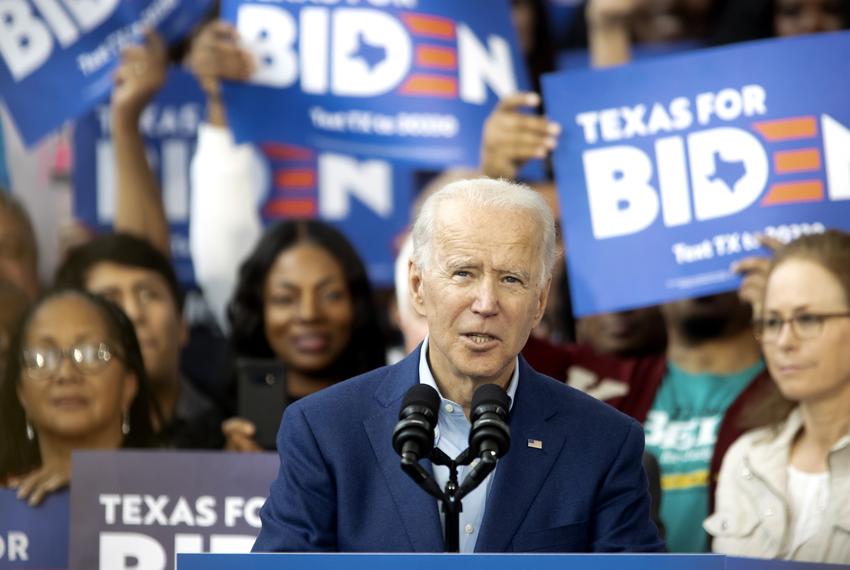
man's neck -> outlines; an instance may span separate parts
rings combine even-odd
[[[510,369],[498,379],[484,378],[477,378],[469,376],[459,376],[446,371],[438,371],[431,362],[430,355],[426,355],[429,368],[442,397],[461,405],[467,418],[470,418],[472,398],[477,388],[487,383],[496,384],[507,391],[513,374],[513,368]]]
[[[152,381],[151,383],[153,395],[159,407],[163,421],[167,424],[171,422],[176,414],[177,406],[181,391],[181,382],[179,372],[176,372],[173,377],[166,380]],[[159,429],[163,426],[155,426]]]
[[[689,373],[729,374],[740,371],[758,362],[762,357],[759,345],[755,339],[750,328],[746,328],[740,331],[713,339],[694,342],[684,337],[681,332],[672,327],[668,327],[668,342],[667,355],[669,360],[679,368]]]

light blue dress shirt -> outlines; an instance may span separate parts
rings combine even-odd
[[[437,427],[435,431],[435,445],[453,459],[468,447],[468,441],[471,424],[464,414],[462,406],[443,397],[437,385],[427,360],[428,338],[426,337],[422,345],[419,362],[419,373],[420,383],[428,385],[436,389],[441,399]],[[486,502],[495,469],[479,486],[462,499],[463,510],[460,514],[460,530],[459,545],[461,553],[473,553],[485,512]],[[433,475],[440,489],[444,489],[449,479],[449,467],[433,465]],[[516,358],[513,373],[506,392],[509,397],[510,406],[512,406],[518,383],[518,358]],[[458,467],[458,483],[462,483],[471,465]],[[441,524],[445,530],[444,514],[439,504]]]

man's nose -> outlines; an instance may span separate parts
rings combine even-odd
[[[496,283],[492,279],[482,278],[477,285],[475,292],[475,297],[472,304],[471,309],[474,313],[484,316],[491,316],[497,314],[499,309],[499,303]]]

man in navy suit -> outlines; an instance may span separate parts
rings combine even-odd
[[[501,386],[510,397],[509,424],[512,442],[508,452],[478,488],[464,498],[460,523],[462,552],[650,552],[664,549],[650,518],[650,500],[641,460],[645,440],[641,425],[605,404],[534,371],[519,354],[545,307],[556,249],[554,221],[546,202],[530,188],[502,181],[479,179],[452,183],[427,199],[415,224],[409,282],[412,304],[428,321],[429,337],[402,362],[353,378],[292,404],[285,412],[277,442],[282,465],[261,513],[262,527],[254,551],[313,551],[434,552],[443,550],[443,520],[436,500],[417,486],[401,469],[391,441],[403,395],[417,382],[437,388],[441,398],[435,445],[454,458],[466,447],[471,399],[476,388],[489,382]],[[446,467],[425,462],[442,488],[449,475]]]

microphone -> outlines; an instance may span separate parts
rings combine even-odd
[[[486,384],[479,387],[474,393],[471,406],[471,425],[468,451],[479,460],[473,464],[457,491],[457,497],[463,497],[480,485],[489,474],[495,469],[498,459],[506,453],[510,446],[510,430],[507,424],[509,398],[502,388],[494,384]]]
[[[416,384],[408,390],[403,400],[399,416],[399,420],[393,432],[392,442],[395,450],[402,458],[403,462],[417,463],[420,458],[429,456],[434,446],[434,430],[436,425],[440,401],[439,395],[433,387],[423,384]]]
[[[469,447],[472,455],[483,459],[486,454],[496,459],[502,457],[508,450],[510,446],[510,430],[507,424],[509,402],[509,398],[504,390],[496,384],[484,384],[477,389],[473,396],[471,407],[471,428],[469,438]]]

